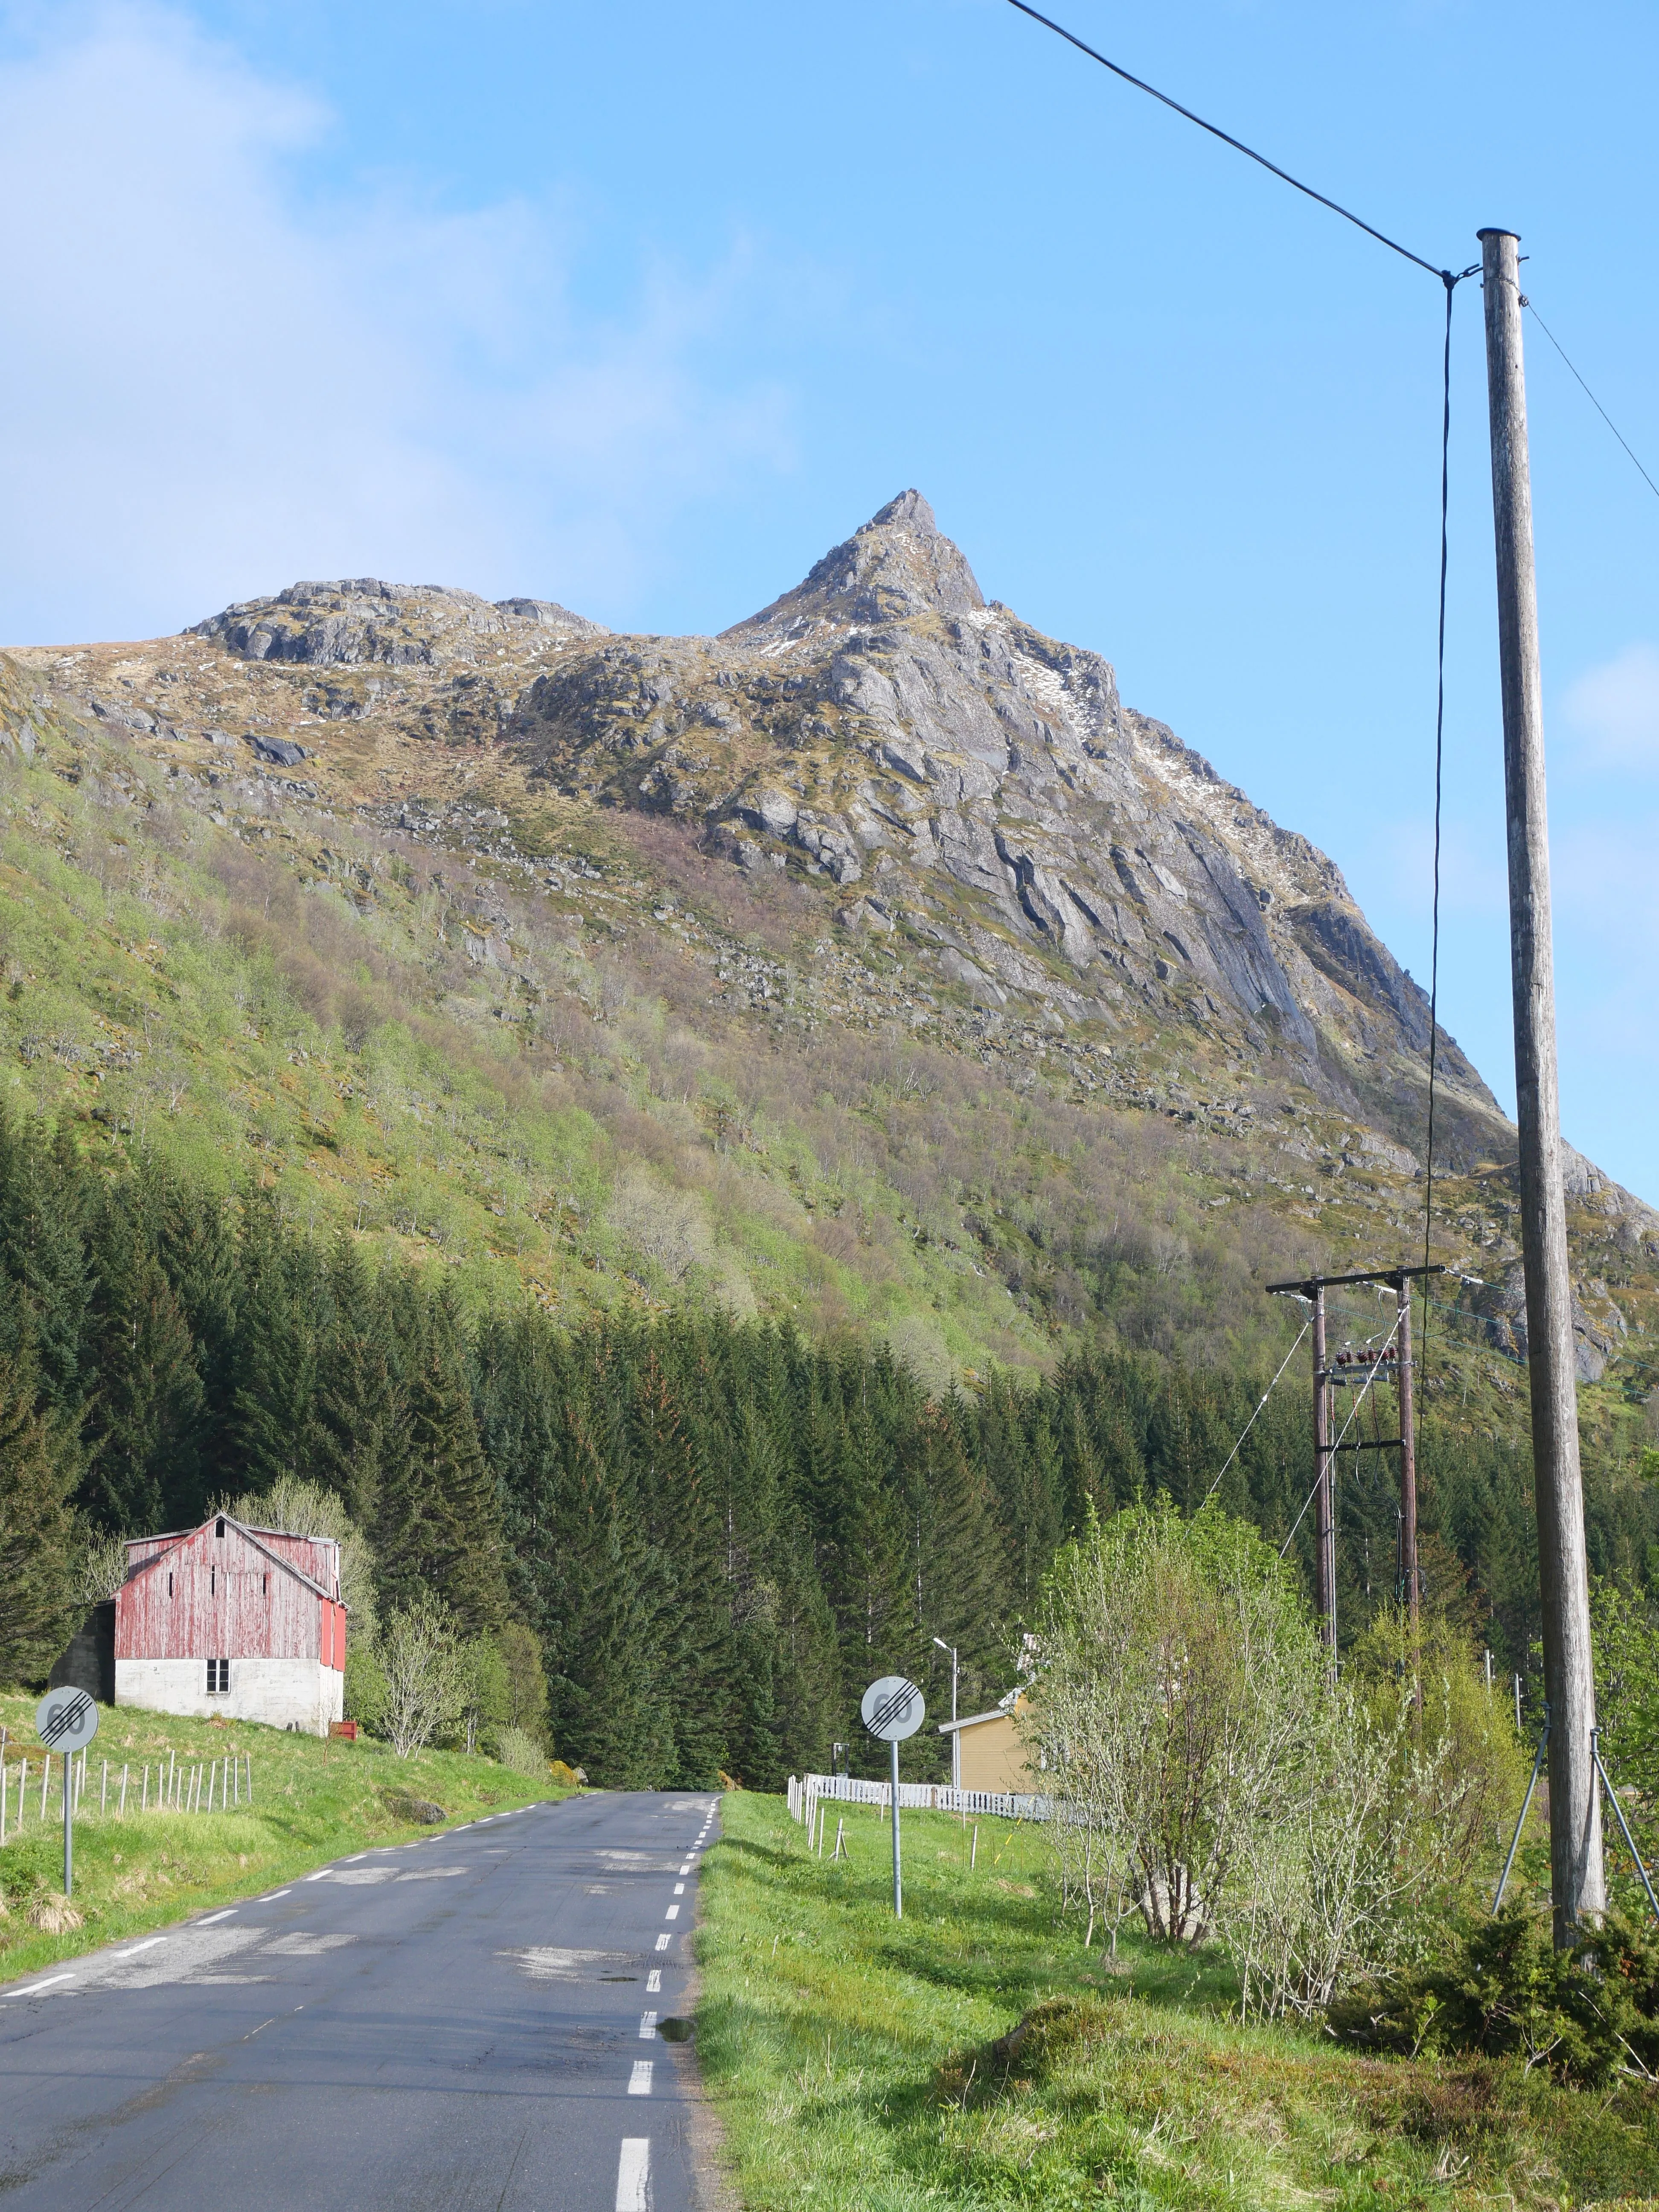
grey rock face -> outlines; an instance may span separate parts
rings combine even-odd
[[[506,732],[538,775],[566,789],[734,829],[709,848],[753,866],[769,842],[776,857],[849,885],[884,870],[912,914],[963,905],[986,935],[972,971],[1103,1016],[1136,1000],[1148,1014],[1230,1034],[1249,1057],[1284,1060],[1287,1073],[1415,1152],[1421,1146],[1429,1031],[1426,999],[1367,927],[1337,869],[1303,838],[1281,830],[1164,726],[1122,705],[1112,667],[1097,653],[1048,639],[983,593],[919,494],[906,491],[820,561],[797,588],[714,640],[610,639],[568,652],[521,696]],[[1510,1143],[1496,1101],[1443,1031],[1437,1131],[1447,1158],[1470,1158]]]

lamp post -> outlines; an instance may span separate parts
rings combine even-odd
[[[957,1649],[935,1635],[932,1641],[939,1648],[948,1652],[952,1662],[951,1742],[952,1788],[960,1790],[960,1736],[955,1724],[957,1720],[958,1656]]]

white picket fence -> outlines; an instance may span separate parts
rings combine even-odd
[[[947,1784],[899,1784],[900,1810],[915,1808],[1040,1821],[1050,1818],[1049,1801],[1045,1796],[954,1789]],[[891,1808],[892,1785],[888,1782],[810,1773],[788,1780],[788,1809],[792,1819],[812,1827],[818,1802],[849,1802]]]

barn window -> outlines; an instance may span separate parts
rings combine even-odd
[[[226,1523],[224,1519],[222,1516],[217,1521],[216,1529],[216,1537],[222,1540],[226,1532]]]
[[[168,1591],[169,1596],[173,1596],[174,1584],[173,1573],[170,1570],[168,1577]]]
[[[269,1576],[268,1571],[262,1576],[263,1588],[263,1594],[269,1595]]]
[[[210,1595],[216,1595],[216,1569],[210,1569]]]
[[[210,1695],[228,1694],[230,1686],[228,1658],[210,1658],[207,1662],[207,1691]]]

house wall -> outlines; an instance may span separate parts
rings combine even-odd
[[[117,1598],[115,1660],[204,1661],[210,1656],[301,1661],[343,1667],[343,1607],[324,1599],[227,1522],[225,1537],[217,1537],[213,1521],[152,1555],[123,1585]]]
[[[115,1663],[115,1704],[185,1716],[240,1719],[325,1736],[330,1723],[343,1717],[343,1672],[310,1659],[231,1656],[229,1692],[208,1694],[206,1657],[117,1658]]]
[[[1024,1747],[1019,1740],[1013,1715],[1000,1715],[957,1731],[960,1746],[961,1787],[965,1790],[1021,1792],[1033,1789]]]

